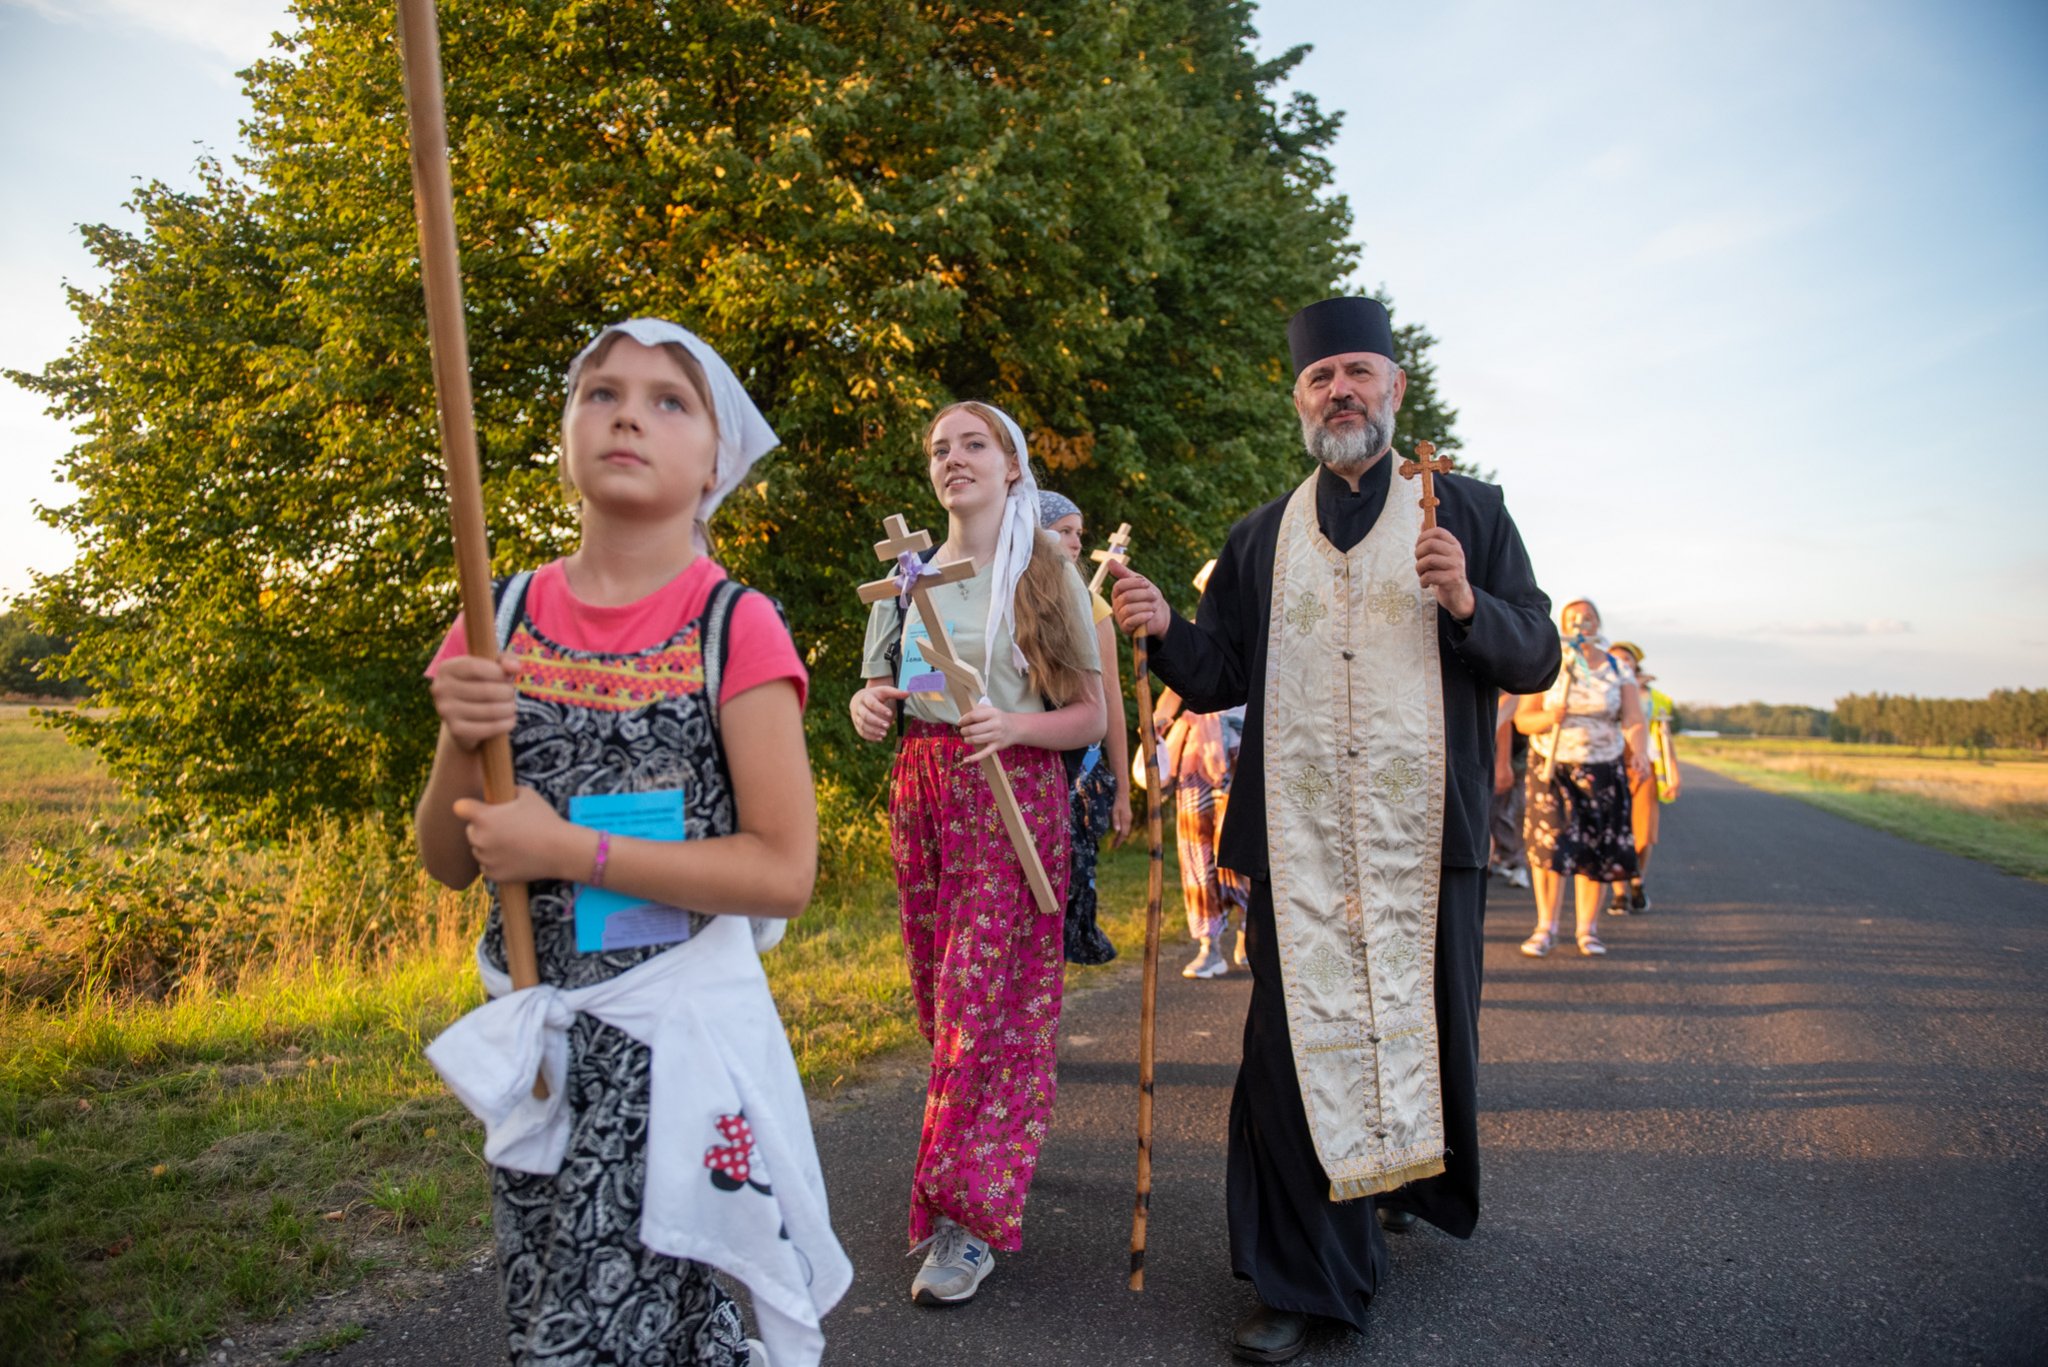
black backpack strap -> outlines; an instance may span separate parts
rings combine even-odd
[[[715,737],[719,736],[722,682],[729,656],[732,617],[741,598],[749,589],[728,577],[714,586],[704,614],[705,628],[702,643],[702,655],[705,674],[705,693]],[[723,746],[720,738],[717,744],[723,764]]]
[[[704,629],[701,641],[707,710],[711,719],[715,759],[729,790],[732,786],[732,777],[723,742],[720,695],[731,649],[732,620],[740,600],[752,590],[728,577],[714,586],[703,615]],[[789,923],[784,919],[749,917],[749,925],[756,953],[766,952],[781,941]],[[788,629],[788,617],[778,600],[766,598]]]
[[[523,613],[523,604],[533,577],[533,571],[522,571],[494,582],[495,624],[495,639],[500,653],[506,649]]]
[[[1059,752],[1068,786],[1070,790],[1080,778],[1089,747],[1084,746]],[[1050,712],[1060,710],[1049,696],[1041,693],[1040,698],[1043,711]]]

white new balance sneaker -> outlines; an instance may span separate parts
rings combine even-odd
[[[929,1246],[929,1251],[912,1284],[911,1293],[914,1303],[927,1306],[957,1304],[970,1300],[992,1270],[995,1261],[992,1249],[961,1226],[941,1216],[934,1233],[912,1249],[912,1253]]]

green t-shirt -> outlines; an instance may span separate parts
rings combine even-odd
[[[984,568],[971,578],[929,590],[931,604],[943,616],[957,656],[981,672],[991,702],[1003,712],[1043,712],[1041,693],[1014,664],[1008,629],[998,634],[995,669],[988,668],[983,638],[987,621],[992,581],[992,570]],[[889,673],[886,658],[890,627],[900,619],[895,599],[885,599],[872,606],[863,652],[862,678],[883,678]],[[1072,566],[1068,565],[1069,610],[1083,645],[1082,669],[1099,673],[1101,666],[1087,587]],[[917,693],[904,701],[909,717],[952,725],[960,716],[948,695]],[[901,633],[908,633],[920,617],[914,607],[900,613]]]

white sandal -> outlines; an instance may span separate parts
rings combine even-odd
[[[1554,931],[1539,931],[1527,938],[1519,947],[1521,953],[1530,957],[1539,958],[1547,956],[1555,946],[1556,936]]]

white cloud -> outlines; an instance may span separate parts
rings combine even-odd
[[[1621,182],[1631,180],[1638,175],[1648,162],[1644,146],[1639,142],[1625,142],[1608,148],[1591,158],[1584,166],[1583,173],[1588,179],[1598,182]]]
[[[1663,265],[1735,252],[1777,237],[1796,224],[1782,215],[1770,215],[1751,210],[1732,210],[1670,225],[1652,235],[1635,255],[1636,265]]]
[[[48,19],[87,25],[141,30],[162,35],[209,51],[238,67],[258,59],[269,47],[273,33],[295,28],[285,0],[71,0],[70,4],[49,0],[0,0],[0,4],[29,9]]]
[[[1911,623],[1891,618],[1872,618],[1863,620],[1820,620],[1797,623],[1774,623],[1758,628],[1757,635],[1769,635],[1825,637],[1848,637],[1893,635],[1911,633]]]

